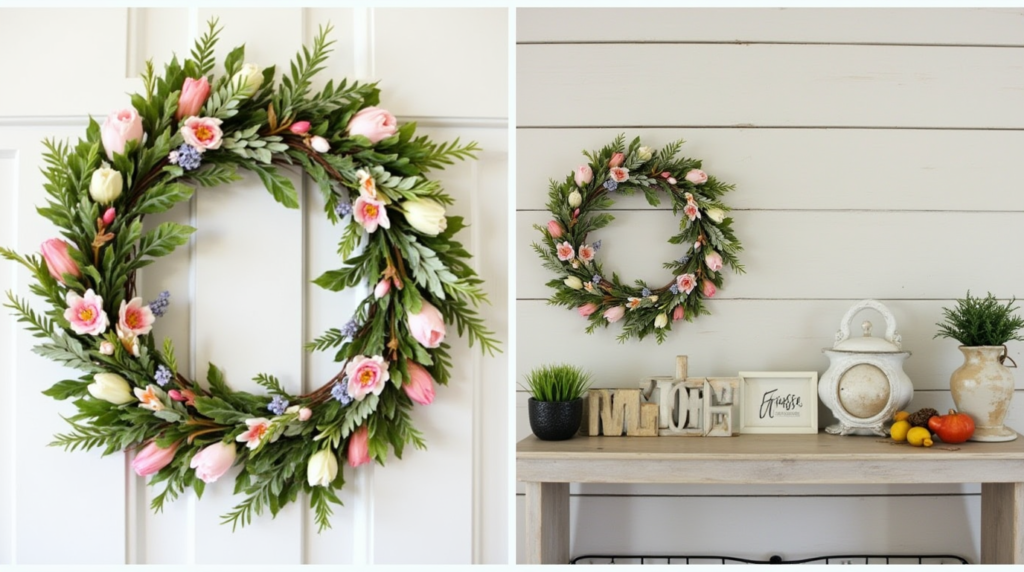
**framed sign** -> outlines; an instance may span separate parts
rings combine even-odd
[[[818,433],[818,413],[817,372],[740,372],[740,392],[742,402],[739,433]]]

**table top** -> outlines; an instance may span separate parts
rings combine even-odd
[[[946,444],[939,442],[929,448],[898,444],[882,437],[840,436],[819,433],[792,435],[741,435],[727,438],[695,437],[578,437],[563,441],[542,441],[531,435],[516,444],[517,479],[521,481],[555,482],[692,483],[913,483],[1024,482],[1024,437],[1011,442]]]

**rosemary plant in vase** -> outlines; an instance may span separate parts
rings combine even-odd
[[[956,299],[957,305],[954,309],[943,308],[945,320],[937,324],[939,330],[935,337],[951,338],[960,342],[960,350],[964,355],[964,364],[952,373],[950,384],[951,394],[958,411],[970,415],[975,423],[975,431],[970,440],[994,442],[1011,441],[1017,438],[1017,433],[1003,424],[1011,402],[1015,387],[1013,373],[1002,363],[1008,359],[1017,367],[1007,354],[1006,343],[1011,340],[1024,341],[1019,332],[1024,325],[1024,319],[1015,313],[1014,298],[1002,305],[990,292],[985,298],[971,296],[969,291],[965,299]]]
[[[531,429],[538,438],[544,440],[565,440],[574,436],[578,431],[582,422],[583,404],[582,396],[591,384],[591,374],[576,366],[564,364],[557,364],[535,368],[526,376],[527,388],[531,395],[528,401],[528,410]]]

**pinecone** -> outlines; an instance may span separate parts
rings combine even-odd
[[[922,408],[908,417],[909,424],[914,427],[928,427],[928,420],[933,416],[939,415],[935,409],[929,408]]]

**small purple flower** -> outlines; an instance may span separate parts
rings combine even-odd
[[[177,150],[177,164],[186,171],[196,170],[201,165],[202,157],[201,153],[194,147],[186,143],[181,145]]]
[[[275,395],[267,407],[270,411],[276,415],[283,415],[289,404],[289,401],[283,398],[279,395]]]
[[[641,296],[643,297],[647,297],[651,296],[651,292],[648,287],[644,287],[641,292]]]
[[[158,299],[148,304],[154,316],[161,317],[164,315],[169,304],[169,299],[170,295],[168,291],[164,291],[159,294]]]
[[[596,251],[600,250],[602,242],[601,240],[597,240],[592,245],[595,251]]]
[[[679,293],[679,289],[677,285],[676,284],[672,284],[669,288],[669,290],[673,295],[677,295]]]
[[[690,260],[690,256],[686,255],[682,255],[677,261],[679,264],[684,265]]]
[[[154,377],[156,382],[162,387],[167,385],[171,380],[173,376],[172,372],[168,368],[161,364],[157,366],[156,372]]]
[[[595,286],[600,284],[602,280],[602,276],[596,274],[592,277],[592,281]]]
[[[350,320],[340,330],[342,335],[346,337],[351,338],[358,332],[359,327],[355,320]]]
[[[610,191],[614,192],[617,188],[618,184],[616,181],[609,179],[602,185],[609,191]]]
[[[351,404],[352,398],[348,392],[348,379],[346,376],[342,381],[335,384],[331,390],[331,396],[343,405]]]
[[[350,215],[353,211],[352,204],[345,200],[339,200],[336,205],[334,209],[335,214],[342,218]]]

